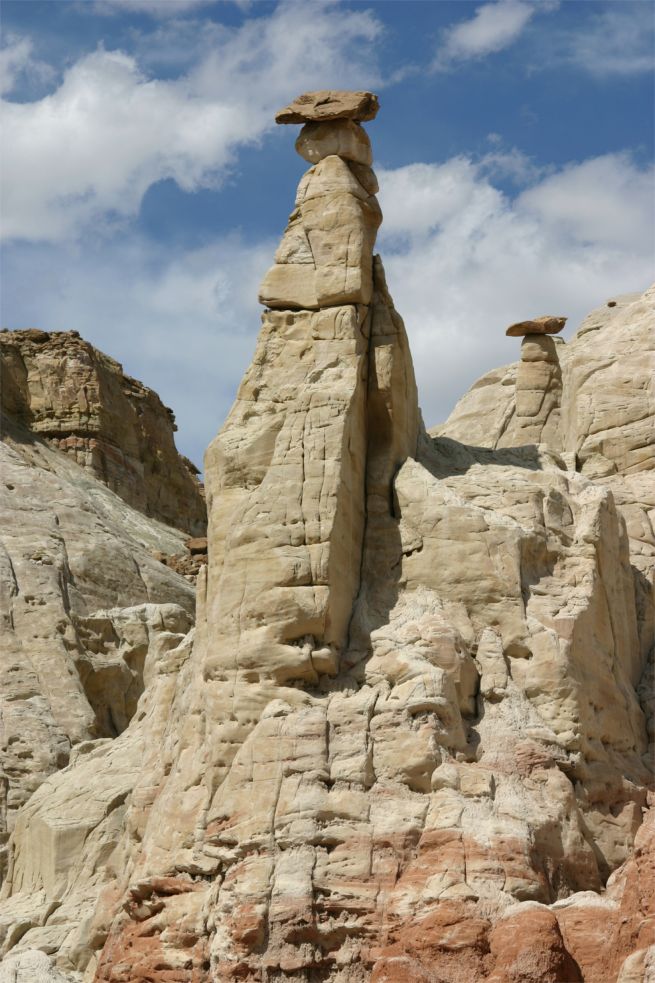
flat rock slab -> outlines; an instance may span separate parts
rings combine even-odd
[[[506,335],[512,337],[519,337],[531,334],[557,334],[562,330],[567,320],[567,317],[549,316],[541,316],[537,318],[516,323],[509,326],[506,331]]]
[[[339,119],[350,119],[362,122],[372,120],[376,117],[379,107],[378,97],[371,92],[359,91],[322,90],[302,94],[289,105],[278,112],[275,117],[277,124],[293,124],[320,121],[331,121]]]

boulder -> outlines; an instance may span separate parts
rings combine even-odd
[[[372,152],[369,139],[364,129],[352,120],[337,120],[332,122],[307,123],[303,127],[296,141],[295,147],[300,156],[311,164],[315,164],[326,157],[336,155],[346,160],[368,167],[372,165]]]

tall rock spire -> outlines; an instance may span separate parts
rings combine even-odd
[[[399,442],[393,431],[404,417],[410,383],[410,424],[396,468],[416,447],[418,420],[413,372],[401,320],[393,313],[379,259],[374,276],[373,246],[382,215],[373,191],[377,189],[369,138],[357,118],[372,118],[377,101],[371,93],[321,93],[303,97],[277,117],[306,121],[296,145],[303,158],[316,161],[300,180],[295,207],[259,296],[267,308],[253,363],[247,372],[228,420],[208,452],[207,472],[211,519],[208,623],[213,637],[226,639],[210,659],[222,677],[225,657],[245,660],[234,681],[248,672],[259,682],[319,684],[321,677],[337,675],[359,586],[365,525],[368,449],[371,441]],[[372,386],[378,395],[397,386],[402,376],[402,413],[398,406],[390,426],[372,432],[368,406]],[[389,508],[393,470],[387,470],[383,498]],[[401,345],[406,371],[391,367]],[[391,422],[391,405],[384,406]]]
[[[212,877],[237,859],[233,848],[264,851],[248,888],[241,878],[245,868],[222,890],[222,874],[212,887],[212,930],[208,930],[212,979],[228,980],[242,957],[257,974],[259,936],[275,936],[273,961],[290,958],[296,947],[290,938],[304,905],[277,888],[278,900],[270,901],[270,878],[283,879],[286,863],[296,864],[296,850],[286,854],[277,870],[274,818],[282,789],[289,736],[300,747],[313,731],[321,743],[326,736],[326,694],[358,685],[350,672],[360,656],[348,657],[355,611],[369,612],[365,597],[359,597],[363,570],[379,561],[399,563],[398,540],[391,560],[373,548],[382,523],[393,522],[393,480],[396,470],[417,447],[419,416],[413,370],[402,321],[393,309],[374,244],[381,218],[369,139],[361,124],[377,113],[377,98],[369,93],[308,93],[278,115],[279,122],[304,122],[295,147],[312,165],[300,180],[294,209],[259,295],[265,310],[256,350],[225,424],[207,451],[205,465],[209,518],[209,565],[206,585],[199,583],[197,635],[170,714],[183,723],[184,736],[173,732],[161,758],[162,790],[138,826],[147,825],[147,847],[134,853],[129,879],[142,881],[164,874],[155,858],[176,854],[178,868]],[[112,965],[131,931],[124,916],[118,916],[101,960],[98,980],[118,980]],[[251,803],[248,789],[260,770],[251,754],[255,746],[267,748],[266,780]],[[313,865],[313,848],[302,848],[297,856],[301,881]],[[248,829],[236,832],[246,811],[253,815]],[[249,917],[235,894],[246,888]],[[174,831],[166,821],[167,814],[178,817]],[[246,921],[253,939],[243,941]]]

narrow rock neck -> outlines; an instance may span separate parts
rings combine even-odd
[[[267,308],[312,310],[347,304],[370,305],[373,288],[373,247],[382,216],[375,194],[379,188],[372,167],[372,152],[367,132],[355,121],[342,119],[328,122],[307,123],[295,143],[298,153],[313,165],[302,177],[296,194],[295,207],[275,256],[275,263],[263,280],[259,299]]]

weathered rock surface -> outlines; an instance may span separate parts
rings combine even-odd
[[[321,90],[301,95],[288,106],[278,112],[275,118],[278,124],[290,124],[317,121],[327,122],[335,120],[348,119],[364,122],[374,119],[379,109],[378,97],[370,92],[362,92],[331,90]]]
[[[557,343],[547,335],[529,334],[524,337],[521,347],[521,358],[517,370],[515,389],[516,438],[520,443],[533,444],[545,443],[556,446],[562,396],[562,382]]]
[[[331,155],[336,155],[346,160],[358,163],[367,167],[372,166],[372,151],[369,139],[364,129],[352,120],[338,120],[332,123],[308,123],[302,129],[295,143],[297,152],[309,163],[314,164]]]
[[[562,330],[567,320],[567,317],[560,317],[549,315],[543,316],[515,323],[509,326],[506,331],[506,335],[512,337],[526,336],[532,334],[557,334]]]
[[[7,956],[0,966],[0,983],[68,983],[69,978],[55,969],[51,964],[50,960],[46,954],[39,950],[29,950]]]
[[[51,774],[67,765],[75,748],[111,738],[127,727],[144,687],[143,670],[145,655],[162,633],[188,631],[193,623],[194,593],[190,584],[152,557],[153,550],[184,556],[186,535],[136,511],[66,455],[5,417],[0,453],[0,603],[0,776],[2,788],[0,880],[7,874],[7,840],[20,809]],[[92,785],[76,790],[86,801],[93,800]],[[52,914],[49,902],[28,912],[35,919],[40,911]],[[18,938],[21,930],[11,920],[10,940]],[[74,851],[84,840],[68,844]]]
[[[422,425],[407,338],[373,249],[373,226],[364,249],[346,250],[372,192],[353,190],[351,165],[332,153],[302,179],[299,200],[315,180],[329,212],[332,194],[345,195],[349,206],[334,218],[332,275],[343,284],[319,294],[316,262],[310,303],[281,290],[265,312],[256,351],[229,417],[206,455],[209,564],[198,575],[196,630],[185,636],[182,621],[148,639],[137,711],[119,735],[80,745],[67,767],[50,775],[17,814],[0,917],[0,943],[15,960],[41,949],[66,979],[103,983],[201,983],[205,981],[379,983],[647,983],[654,959],[655,875],[652,732],[653,682],[652,397],[647,369],[653,346],[651,296],[612,309],[607,353],[583,331],[567,346],[529,337],[518,370],[493,373],[464,399],[447,425],[430,437]],[[277,264],[312,267],[301,232],[292,216]],[[117,637],[135,617],[107,611]],[[353,301],[347,278],[370,286]]]
[[[201,488],[192,464],[178,454],[174,442],[175,418],[153,391],[123,373],[121,365],[96,349],[74,332],[49,332],[29,330],[0,332],[0,350],[2,414],[69,455],[80,465],[87,468],[129,504],[148,515],[193,535],[202,535],[206,526],[206,511]]]
[[[276,262],[266,275],[260,289],[259,301],[270,308],[311,310],[350,304],[369,305],[372,295],[372,253],[381,214],[376,198],[361,181],[361,170],[356,173],[346,160],[333,154],[322,159],[305,174],[298,188],[296,206],[275,257]]]

